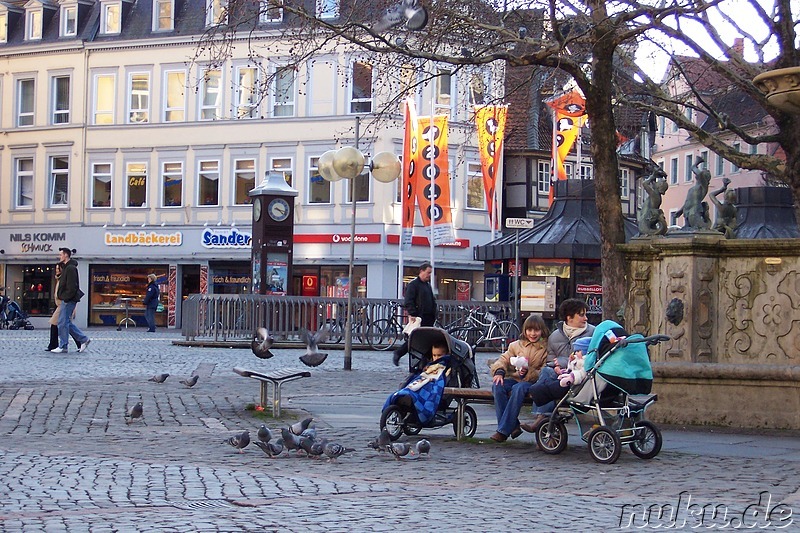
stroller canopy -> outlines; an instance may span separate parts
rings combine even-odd
[[[617,349],[597,367],[597,373],[607,381],[622,390],[630,394],[646,394],[650,392],[652,387],[653,375],[646,343],[633,343]],[[614,345],[610,338],[626,336],[630,339],[643,338],[638,334],[628,336],[624,329],[617,323],[609,319],[599,324],[595,329],[589,345],[589,351],[583,364],[586,370],[593,368],[599,359],[603,357]]]

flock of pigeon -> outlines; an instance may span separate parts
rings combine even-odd
[[[430,457],[431,443],[426,439],[421,439],[413,445],[407,442],[392,442],[389,432],[384,428],[377,437],[368,443],[368,447],[376,450],[381,453],[388,451],[398,460],[409,459],[418,459],[423,456]]]
[[[127,425],[138,419],[143,418],[144,414],[143,403],[140,401],[129,408],[124,416]],[[192,388],[198,383],[199,377],[198,375],[193,375],[187,379],[180,380],[179,383],[188,388]],[[171,375],[167,373],[161,373],[152,376],[148,381],[150,381],[161,384],[165,382]]]
[[[307,366],[314,367],[321,365],[326,359],[329,354],[319,352],[319,345],[325,342],[328,338],[330,334],[330,329],[325,327],[314,333],[304,330],[301,331],[301,337],[306,347],[306,353],[299,357],[300,361]],[[256,331],[256,335],[251,344],[251,349],[256,356],[262,359],[268,359],[274,356],[274,353],[270,350],[275,340],[266,328],[260,327]]]

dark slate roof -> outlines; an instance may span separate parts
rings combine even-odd
[[[792,190],[787,187],[775,187],[761,186],[758,187],[737,188],[737,215],[738,227],[736,231],[737,238],[742,239],[791,238],[799,238],[800,234],[793,206]]]
[[[533,229],[521,231],[519,237],[519,256],[526,258],[597,259],[601,259],[601,241],[598,216],[595,200],[595,187],[593,181],[563,180],[556,183],[555,199],[546,215],[538,221]],[[505,259],[514,259],[515,253],[516,233],[512,232],[489,243],[474,248],[474,259],[482,261]],[[639,233],[634,222],[624,218],[626,237],[626,241]]]
[[[740,89],[732,87],[728,90],[722,92],[714,97],[711,105],[717,112],[726,114],[729,118],[731,123],[735,124],[740,127],[747,127],[761,122],[767,115],[766,110],[750,96]],[[717,120],[710,116],[701,127],[711,133],[719,132],[719,124]]]

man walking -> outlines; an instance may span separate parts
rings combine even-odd
[[[409,322],[415,318],[421,318],[420,326],[433,326],[437,316],[437,304],[430,283],[433,269],[431,263],[425,262],[419,267],[419,272],[417,277],[409,283],[406,289],[404,301],[404,306],[409,316]],[[395,366],[399,366],[399,360],[408,352],[408,342],[406,341],[399,348],[394,351],[393,358],[393,362]]]
[[[60,261],[64,265],[57,292],[58,299],[62,301],[58,322],[59,346],[50,352],[55,353],[67,353],[69,336],[72,335],[79,343],[78,353],[84,352],[90,343],[90,339],[72,322],[72,316],[76,305],[84,295],[80,288],[79,277],[76,260],[72,259],[72,251],[68,248],[59,248]]]

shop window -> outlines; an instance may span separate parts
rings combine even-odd
[[[255,187],[255,160],[251,159],[235,160],[234,178],[235,184],[235,196],[234,203],[238,205],[252,204],[252,198],[248,196],[249,191]]]
[[[366,297],[367,283],[367,267],[363,265],[353,265],[353,277],[356,283],[351,285],[348,275],[348,270],[347,266],[328,267],[321,267],[320,272],[320,295],[329,297],[346,298],[348,291],[352,289],[354,297]]]
[[[165,85],[164,106],[164,122],[180,122],[184,120],[186,103],[185,88],[185,81],[186,75],[185,71],[168,71],[164,74],[166,81]]]
[[[182,206],[183,162],[166,162],[162,164],[163,202],[161,207],[178,207]]]
[[[198,189],[198,204],[202,206],[219,206],[219,171],[220,161],[199,161]]]
[[[323,178],[318,169],[318,157],[310,158],[309,167],[309,173],[308,202],[311,204],[330,204],[331,183]]]
[[[53,298],[52,290],[54,277],[54,271],[53,267],[47,266],[31,266],[23,268],[23,273],[21,291],[17,291],[18,296],[21,292],[21,297],[20,306],[24,312],[30,315],[50,315],[55,308],[55,304]]]
[[[113,265],[90,266],[89,272],[90,280],[89,298],[90,304],[89,324],[112,326],[119,324],[127,315],[139,326],[145,326],[143,300],[147,286],[147,277],[151,272],[157,276],[156,282],[161,293],[160,300],[166,310],[168,287],[168,271],[165,265],[139,265],[135,266]],[[166,326],[166,311],[156,311],[156,326]]]
[[[126,167],[127,199],[127,207],[147,207],[147,164],[142,162],[129,162]]]
[[[112,182],[112,163],[94,163],[92,166],[92,207],[111,207]]]
[[[221,267],[210,265],[212,271],[210,276],[210,280],[213,294],[245,294],[250,292],[251,282],[251,264],[233,265],[228,265]]]
[[[56,156],[50,158],[50,207],[64,207],[68,206],[69,159],[69,156]]]
[[[485,195],[481,165],[478,163],[468,163],[467,168],[467,208],[474,209],[486,209]]]

